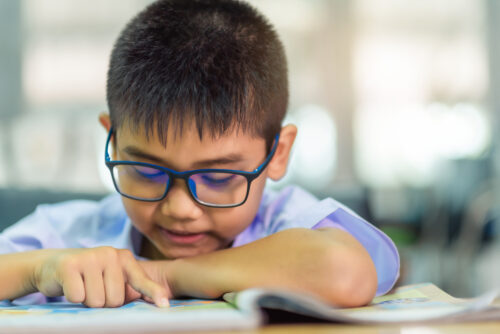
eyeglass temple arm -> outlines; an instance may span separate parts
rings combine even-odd
[[[276,149],[279,141],[280,133],[277,133],[274,139],[274,142],[270,152],[266,159],[260,166],[256,168],[254,172],[258,172],[267,166],[267,165],[274,155]]]
[[[113,132],[113,128],[111,126],[107,137],[105,149],[105,161],[111,161],[110,155],[109,155],[108,151],[109,145]]]

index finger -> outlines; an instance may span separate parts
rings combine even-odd
[[[149,297],[159,307],[169,307],[168,295],[166,289],[159,284],[155,282],[148,277],[145,272],[132,255],[122,258],[122,264],[125,274],[127,282],[129,283],[131,287],[145,296]]]

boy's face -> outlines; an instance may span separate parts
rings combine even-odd
[[[232,208],[213,208],[204,206],[193,200],[183,179],[175,179],[166,197],[159,202],[149,202],[134,200],[122,197],[125,208],[133,224],[145,237],[141,255],[151,258],[164,257],[168,259],[187,257],[210,252],[228,247],[235,237],[247,227],[255,218],[261,199],[267,176],[267,167],[261,175],[252,182],[247,200],[243,205]],[[176,139],[170,132],[167,136],[167,145],[163,146],[154,134],[147,141],[144,132],[131,132],[127,126],[123,126],[117,131],[113,155],[113,159],[145,162],[163,166],[179,171],[207,168],[219,168],[252,171],[262,163],[266,157],[266,144],[264,139],[235,131],[216,139],[205,135],[201,141],[193,124],[193,128],[187,128]]]

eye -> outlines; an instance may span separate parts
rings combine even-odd
[[[228,183],[233,179],[235,178],[235,175],[231,175],[227,176],[227,174],[222,175],[214,174],[202,174],[201,177],[202,181],[207,184],[217,185],[221,185],[227,183]]]
[[[234,179],[235,179],[236,175],[232,174],[212,173],[208,173],[210,174],[200,174],[199,176],[199,180],[205,185],[209,187],[217,188],[218,187],[226,187],[231,184],[232,184]]]
[[[164,182],[166,179],[167,175],[162,171],[155,168],[144,167],[140,166],[134,166],[133,168],[136,175],[141,178],[156,182]]]

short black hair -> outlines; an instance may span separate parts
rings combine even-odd
[[[283,46],[272,25],[254,8],[245,2],[233,0],[161,0],[153,3],[131,20],[123,30],[115,44],[111,55],[107,81],[107,98],[112,126],[117,130],[126,120],[134,131],[142,127],[148,137],[155,131],[162,143],[166,145],[166,134],[168,130],[182,131],[183,124],[194,121],[201,140],[205,129],[215,138],[236,126],[240,130],[265,138],[268,145],[279,131],[288,106],[288,83],[286,58]]]

